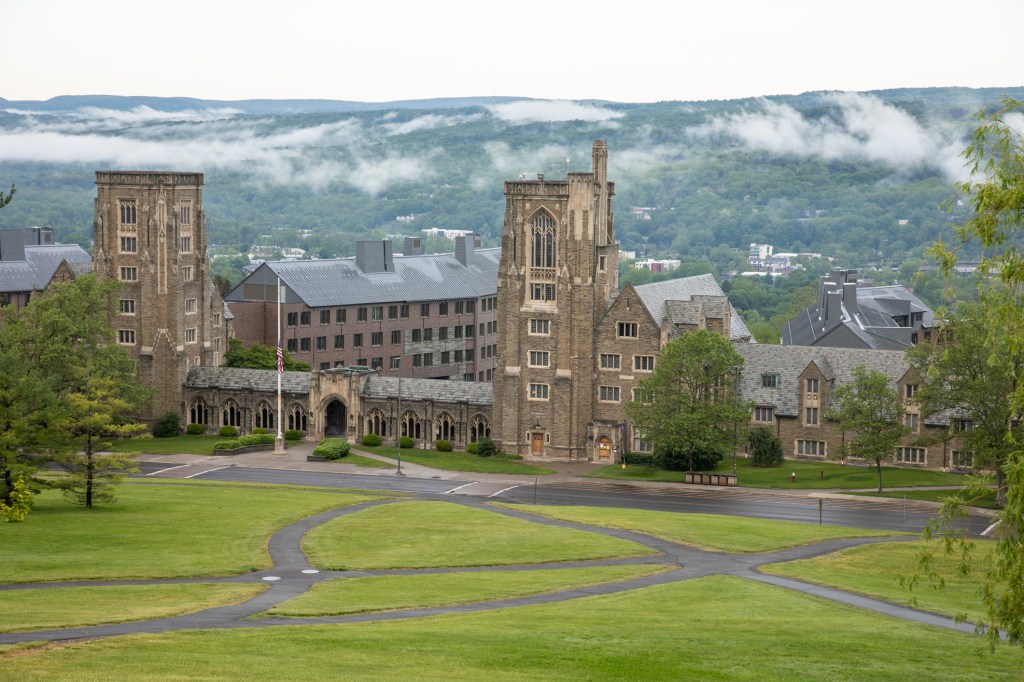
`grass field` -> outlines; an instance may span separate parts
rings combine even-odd
[[[460,471],[481,473],[515,474],[537,476],[549,475],[556,472],[542,466],[495,458],[488,458],[462,452],[443,452],[403,448],[401,453],[402,461],[443,470]],[[397,448],[380,446],[372,448],[364,448],[364,451],[396,459],[398,452]]]
[[[584,568],[468,573],[445,573],[408,576],[383,576],[354,579],[338,579],[315,585],[310,592],[273,608],[265,615],[299,617],[339,615],[373,611],[437,607],[514,598],[625,580],[664,571],[670,567],[658,565],[636,565],[632,566],[601,566]]]
[[[761,568],[762,572],[794,578],[838,588],[882,599],[891,603],[918,608],[950,617],[963,613],[973,621],[982,616],[977,582],[965,578],[958,574],[956,560],[944,555],[941,543],[920,541],[856,547],[817,558],[770,565]],[[918,558],[925,547],[930,547],[934,555],[935,568],[944,576],[944,589],[940,590],[935,585],[923,579],[913,591],[899,583],[901,578],[908,579],[918,571]],[[974,555],[981,562],[990,555],[993,543],[979,540]]]
[[[756,468],[746,459],[738,459],[737,464],[737,485],[745,487],[788,489],[877,489],[877,472],[874,467],[847,465],[830,462],[811,462],[799,460],[788,460],[779,468]],[[929,470],[889,467],[883,467],[882,479],[884,487],[948,486],[962,486],[965,478],[961,475]],[[617,464],[592,471],[588,476],[609,479],[684,482],[684,472],[630,465],[623,469]],[[732,458],[723,461],[715,471],[722,473],[732,473]],[[796,484],[791,482],[791,476],[795,472],[797,476]]]
[[[183,454],[212,455],[214,443],[229,439],[214,435],[180,435],[168,438],[158,438],[146,437],[127,440],[116,443],[110,447],[110,451],[121,452],[139,452],[147,454]]]
[[[977,638],[889,618],[734,577],[712,577],[580,600],[478,613],[378,623],[185,632],[74,642],[49,648],[9,650],[0,660],[5,682],[72,680],[86,682],[117,679],[138,682],[185,679],[306,681],[311,679],[448,681],[453,680],[523,681],[528,680],[738,680],[754,682],[837,681],[905,682],[909,680],[985,682],[1020,680],[1024,671],[1020,654],[1003,646],[995,656],[979,655]]]
[[[595,507],[515,505],[501,504],[507,507],[552,518],[637,532],[709,550],[727,552],[765,552],[830,539],[852,537],[877,537],[902,535],[896,532],[876,531],[846,527],[712,515]]]
[[[360,467],[373,468],[396,469],[396,464],[387,462],[362,456],[351,451],[350,453],[337,462],[343,464],[353,464]]]
[[[138,483],[128,482],[117,489],[118,502],[88,510],[65,502],[59,491],[47,491],[38,496],[33,511],[24,522],[0,525],[3,558],[0,562],[0,582],[11,582],[232,575],[270,566],[265,542],[273,532],[300,518],[335,507],[375,499],[379,496],[266,486],[235,486]]]
[[[634,543],[582,531],[542,526],[488,511],[445,502],[400,502],[369,508],[334,520],[311,530],[303,540],[303,547],[313,566],[334,569],[406,568],[527,564],[646,555],[654,551]]]
[[[266,585],[252,584],[198,584],[100,586],[4,591],[0,593],[0,632],[64,628],[142,620],[183,614],[247,600],[264,590]]]
[[[890,498],[905,498],[909,500],[919,500],[940,502],[957,491],[953,490],[903,490],[879,493],[875,492],[850,492],[853,494],[867,496],[878,496]],[[970,499],[970,506],[991,509],[997,509],[995,490],[981,497]]]

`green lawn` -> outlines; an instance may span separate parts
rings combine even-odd
[[[1024,672],[1020,653],[1002,646],[995,656],[978,655],[980,641],[972,636],[909,623],[735,577],[709,577],[616,594],[530,607],[389,622],[182,632],[77,642],[55,647],[21,648],[0,658],[5,682],[72,680],[83,682],[114,680],[258,680],[305,681],[313,679],[449,681],[453,679],[503,681],[733,680],[755,682],[836,681],[906,682],[910,680],[984,682],[1019,680]]]
[[[212,455],[214,443],[230,439],[213,435],[181,435],[168,438],[158,438],[146,437],[122,441],[111,446],[109,450],[119,452],[140,452],[146,454],[183,454]]]
[[[336,569],[405,568],[526,564],[649,555],[654,551],[635,543],[583,531],[542,526],[489,511],[446,502],[399,502],[370,508],[334,520],[311,530],[303,539],[303,547],[312,564],[323,568]]]
[[[0,632],[5,632],[76,627],[168,617],[244,601],[266,589],[264,584],[208,584],[102,586],[6,591],[0,592]]]
[[[745,518],[741,517],[597,507],[516,505],[502,504],[502,506],[540,515],[589,525],[610,527],[642,533],[708,550],[727,552],[765,552],[830,539],[852,537],[878,537],[902,535],[896,532],[876,531],[847,527]]]
[[[482,457],[464,452],[443,452],[403,448],[401,454],[402,461],[438,469],[479,473],[513,474],[537,476],[553,474],[554,471],[542,466],[497,458]],[[372,448],[364,448],[365,451],[395,459],[397,459],[398,448],[381,446]]]
[[[375,611],[437,607],[514,598],[559,591],[586,586],[617,582],[664,571],[671,567],[659,565],[636,565],[632,566],[602,566],[572,569],[550,569],[530,571],[514,571],[382,576],[354,579],[338,579],[315,585],[310,592],[272,608],[266,615],[295,617],[326,616]]]
[[[895,498],[904,498],[912,500],[919,500],[940,502],[957,491],[953,490],[903,490],[882,493],[872,492],[850,492],[856,495]],[[989,509],[998,509],[996,502],[996,494],[994,490],[983,496],[970,500],[970,506]]]
[[[375,496],[266,486],[230,486],[128,482],[117,489],[118,502],[88,510],[65,502],[59,491],[47,491],[38,496],[33,511],[24,522],[1,525],[2,559],[0,563],[0,582],[12,582],[231,575],[270,566],[266,543],[271,533],[300,518],[332,508],[379,498]]]
[[[800,460],[787,460],[780,468],[754,468],[747,459],[738,459],[737,464],[737,484],[744,487],[788,489],[877,489],[877,472],[874,467],[847,465],[830,462],[811,462]],[[882,467],[883,487],[937,486],[941,485],[962,486],[965,480],[962,475],[929,470],[892,467]],[[625,470],[615,463],[592,472],[588,476],[608,479],[683,482],[685,472],[669,471],[649,467],[628,465]],[[722,473],[732,473],[732,460],[728,457],[715,471]],[[796,484],[791,482],[791,476],[795,472],[797,476]]]
[[[769,565],[760,569],[766,573],[795,578],[863,594],[904,606],[910,606],[952,617],[962,612],[972,621],[982,616],[977,578],[971,580],[957,574],[958,562],[944,553],[940,542],[914,542],[859,546],[816,558]],[[901,578],[908,579],[918,571],[918,559],[922,550],[929,546],[934,554],[935,567],[944,577],[945,588],[941,590],[924,579],[912,591],[899,583]],[[974,555],[980,562],[990,556],[993,542],[978,540]]]
[[[337,462],[341,464],[353,464],[360,467],[395,469],[397,465],[387,462],[362,456],[351,451],[349,454]]]

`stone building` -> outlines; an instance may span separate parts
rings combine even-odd
[[[92,264],[90,255],[78,245],[63,245],[54,243],[52,227],[30,227],[0,230],[0,306],[12,305],[18,309],[25,307],[34,295],[46,289],[51,283],[67,281],[91,271]]]
[[[230,330],[230,315],[211,279],[202,199],[203,181],[202,173],[147,171],[100,171],[96,173],[97,196],[95,202],[93,269],[97,276],[118,279],[123,285],[116,324],[117,342],[129,349],[137,359],[139,380],[156,391],[149,418],[183,410],[183,389],[190,366],[219,366]]]

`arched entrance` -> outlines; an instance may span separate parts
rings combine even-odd
[[[325,410],[324,426],[324,433],[325,437],[347,437],[347,408],[340,400],[334,399],[328,403]]]
[[[597,449],[598,459],[601,460],[611,459],[612,453],[612,445],[610,439],[606,436],[601,436],[597,442]]]

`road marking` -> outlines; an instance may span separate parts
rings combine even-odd
[[[181,464],[183,465],[174,466],[159,470],[155,471],[145,475],[146,476],[151,476],[162,473],[168,471],[184,467],[190,466],[190,464]]]
[[[229,468],[229,466],[223,466],[198,472],[194,474],[184,477],[185,479],[189,479],[197,476],[209,473],[223,469]]]
[[[459,490],[476,484],[476,482],[470,482],[457,487],[447,491],[442,494],[452,494]]]
[[[492,498],[515,488],[520,487],[520,483],[515,485],[511,486],[494,493],[488,496],[488,498]]]

